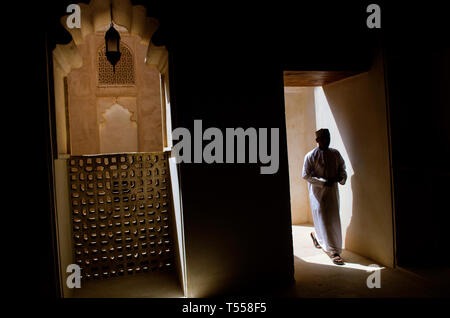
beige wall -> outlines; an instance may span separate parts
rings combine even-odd
[[[141,44],[138,37],[121,33],[121,41],[127,45],[133,54],[136,86],[119,86],[99,87],[97,83],[97,52],[104,42],[104,38],[103,34],[90,34],[85,37],[83,44],[78,45],[78,49],[83,61],[82,67],[71,70],[68,76],[68,83],[71,155],[93,154],[113,152],[150,152],[163,150],[162,137],[162,122],[160,88],[160,75],[156,67],[145,65],[145,59],[147,52],[146,45]],[[128,117],[128,123],[124,120],[126,116],[125,112],[118,112],[117,104],[130,113]],[[121,138],[113,138],[115,135],[113,130],[122,129]],[[105,133],[110,126],[112,133]]]
[[[287,131],[288,153],[290,184],[291,210],[292,224],[296,225],[300,224],[311,223],[313,222],[309,203],[307,183],[301,177],[302,172],[303,160],[306,154],[316,146],[314,133],[316,129],[314,101],[314,88],[308,87],[285,87],[285,106]]]
[[[310,211],[305,181],[301,179],[301,168],[305,154],[316,146],[314,142],[314,131],[321,128],[329,128],[331,135],[331,147],[338,149],[346,162],[348,179],[344,186],[339,186],[340,196],[340,210],[344,247],[372,259],[378,263],[389,266],[394,265],[393,248],[393,236],[389,158],[383,66],[381,56],[378,56],[369,72],[364,73],[321,87],[287,88],[285,93],[290,181],[291,187],[291,204],[293,225],[310,221]]]
[[[56,218],[58,226],[57,229],[57,236],[59,251],[60,274],[62,286],[62,297],[71,297],[73,293],[73,290],[67,287],[66,280],[69,274],[66,273],[67,266],[75,263],[74,257],[72,237],[71,213],[70,209],[68,176],[67,161],[66,159],[57,159],[54,161],[55,175],[55,188]]]
[[[378,56],[369,72],[365,73],[327,85],[323,89],[347,153],[349,164],[353,171],[347,187],[351,186],[352,197],[351,216],[347,215],[345,231],[345,247],[370,258],[379,263],[390,266],[394,265],[393,246],[393,234],[389,156],[389,152],[383,65],[381,56]]]

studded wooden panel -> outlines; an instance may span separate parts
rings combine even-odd
[[[170,221],[172,208],[168,162],[168,153],[138,153],[86,156],[73,156],[68,161],[73,243],[76,263],[81,267],[82,278],[86,279],[119,276],[142,272],[159,270],[173,267],[174,258],[172,240],[173,235]]]
[[[122,86],[135,85],[135,75],[133,59],[132,53],[130,49],[125,45],[121,42],[120,47],[121,56],[115,68],[115,72],[113,72],[113,67],[107,59],[106,56],[106,49],[104,44],[99,50],[97,58],[98,62],[98,82],[99,86],[114,86],[118,85]]]

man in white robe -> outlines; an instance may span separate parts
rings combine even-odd
[[[335,264],[340,265],[344,264],[340,254],[342,250],[342,240],[341,225],[339,213],[339,194],[337,182],[344,186],[347,178],[344,161],[338,150],[329,148],[330,140],[330,134],[328,129],[321,129],[316,132],[316,140],[318,147],[309,152],[305,157],[302,176],[308,183],[309,195],[316,237],[311,233],[313,241],[317,248],[322,248],[332,259]]]

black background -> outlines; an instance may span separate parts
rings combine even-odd
[[[382,26],[381,30],[369,29],[365,25],[367,1],[304,2],[290,3],[274,2],[247,4],[227,2],[209,2],[205,4],[184,4],[150,1],[131,1],[146,6],[148,15],[159,19],[161,26],[152,39],[157,44],[166,45],[170,53],[173,127],[192,127],[194,119],[203,119],[203,127],[280,127],[280,136],[285,132],[283,97],[282,70],[368,70],[375,48],[383,48],[385,55],[392,149],[397,241],[397,264],[403,266],[445,266],[450,259],[448,247],[450,162],[450,92],[448,9],[440,2],[427,2],[421,5],[396,2],[395,6],[383,1],[374,1],[382,7]],[[259,165],[245,164],[231,170],[223,165],[194,164],[181,166],[181,172],[184,209],[204,213],[194,198],[199,190],[205,194],[201,206],[206,207],[214,203],[214,193],[233,190],[237,213],[251,209],[260,209],[263,214],[276,208],[282,211],[289,210],[289,197],[287,159],[285,139],[280,141],[280,171],[268,179],[259,175]],[[53,233],[50,163],[54,144],[48,127],[52,112],[52,87],[48,85],[47,64],[50,60],[46,54],[52,50],[56,43],[69,43],[71,38],[58,21],[71,1],[55,1],[45,5],[41,2],[37,9],[44,18],[40,20],[38,36],[34,36],[39,53],[36,57],[36,115],[42,125],[40,138],[37,142],[43,161],[40,182],[42,193],[42,210],[48,212],[42,222],[40,240],[47,249],[41,260],[41,296],[56,297],[57,291],[55,243]],[[280,200],[267,204],[252,201],[247,198],[267,195],[275,196]],[[196,179],[200,176],[216,177],[213,183],[199,189]],[[280,247],[278,256],[289,258],[289,254]],[[291,221],[287,217],[278,221],[281,227]],[[187,222],[186,226],[196,230],[200,225]],[[233,176],[244,180],[237,185],[233,180]],[[271,188],[270,192],[259,192],[266,187]],[[293,268],[285,268],[287,277]]]

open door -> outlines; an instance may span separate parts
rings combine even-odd
[[[332,135],[330,147],[338,150],[345,161],[348,178],[345,186],[339,186],[340,197],[340,216],[342,232],[343,248],[371,259],[380,264],[391,267],[395,266],[394,251],[393,214],[391,190],[390,157],[386,101],[383,68],[383,59],[380,52],[375,59],[370,69],[362,73],[328,71],[293,71],[285,72],[285,97],[292,217],[293,225],[308,226],[313,230],[313,223],[306,180],[302,180],[301,173],[305,155],[317,146],[315,142],[315,131],[327,127]],[[309,233],[304,239],[312,245]]]

